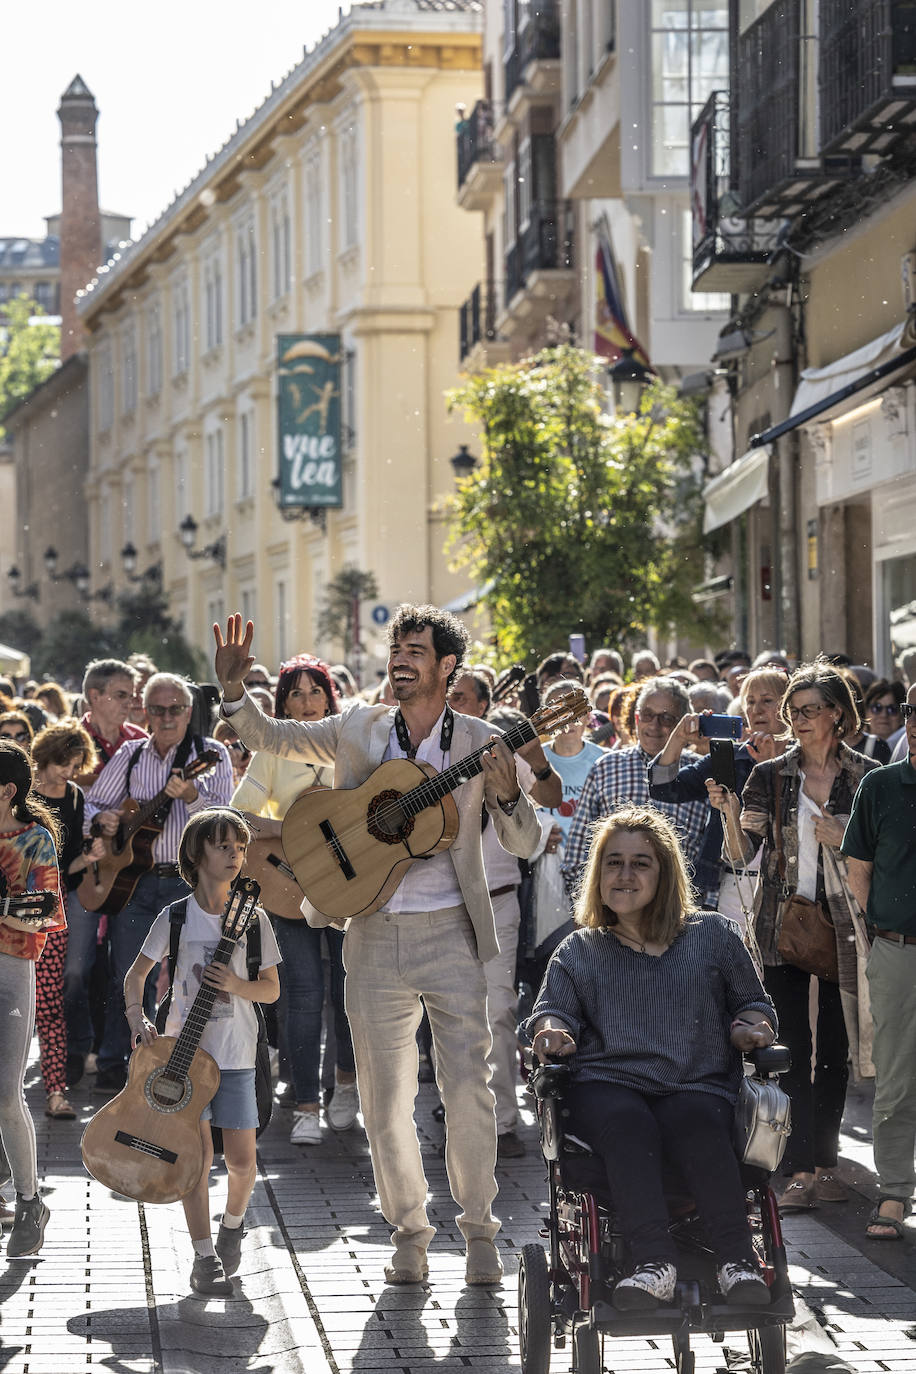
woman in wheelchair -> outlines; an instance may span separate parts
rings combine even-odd
[[[693,1196],[718,1262],[718,1284],[727,1303],[766,1306],[770,1296],[752,1247],[739,1164],[732,1143],[733,1114],[742,1072],[741,1052],[774,1043],[777,1018],[742,941],[718,915],[694,911],[693,895],[677,834],[664,816],[650,808],[624,805],[596,827],[575,913],[578,926],[554,951],[528,1025],[539,1059],[571,1056],[571,1080],[565,1095],[567,1126],[604,1160],[611,1195],[634,1271],[616,1284],[612,1301],[619,1310],[649,1309],[674,1298],[677,1260],[663,1187],[663,1157],[679,1169]]]

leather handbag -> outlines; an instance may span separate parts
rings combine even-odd
[[[786,864],[782,841],[782,775],[777,769],[775,773],[774,842],[783,895],[777,912],[776,949],[784,962],[827,981],[839,983],[836,931],[832,921],[819,902],[791,891],[786,882]]]
[[[791,1128],[791,1106],[788,1094],[773,1081],[753,1075],[743,1077],[735,1109],[733,1132],[734,1146],[739,1159],[742,1163],[774,1173],[781,1162]]]

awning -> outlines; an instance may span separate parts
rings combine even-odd
[[[768,495],[768,469],[770,449],[767,445],[751,449],[712,480],[704,490],[705,509],[703,530],[707,533],[733,520]]]
[[[28,677],[30,673],[30,660],[28,655],[6,645],[0,644],[0,672],[19,677]]]

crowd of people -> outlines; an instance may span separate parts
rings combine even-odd
[[[633,1267],[619,1305],[665,1300],[675,1281],[658,1200],[643,1167],[656,1138],[690,1139],[721,1181],[741,1050],[779,1037],[791,1050],[792,1127],[777,1201],[785,1212],[847,1199],[836,1164],[848,1077],[876,1077],[874,1140],[880,1195],[867,1227],[872,1240],[901,1238],[916,1178],[916,917],[912,913],[916,788],[916,653],[905,656],[892,680],[837,655],[794,668],[781,654],[729,651],[688,662],[598,647],[586,664],[561,649],[529,671],[468,662],[468,633],[451,614],[406,605],[390,624],[387,676],[361,692],[348,669],[303,652],[271,671],[254,657],[254,628],[236,616],[215,630],[217,689],[158,669],[147,657],[90,662],[80,684],[0,681],[0,899],[40,889],[58,893],[56,911],[38,924],[10,910],[0,918],[0,1016],[17,1019],[0,1074],[0,1185],[12,1178],[17,1200],[0,1204],[10,1259],[37,1252],[47,1226],[23,1084],[34,1025],[49,1119],[74,1119],[67,1091],[85,1079],[100,1099],[124,1088],[131,1049],[155,1038],[155,1011],[167,988],[168,911],[186,911],[188,950],[179,963],[169,1028],[203,979],[240,1007],[235,1035],[211,1035],[223,1080],[202,1128],[207,1166],[200,1189],[184,1204],[195,1255],[191,1286],[201,1293],[231,1292],[254,1173],[254,1019],[243,1007],[262,1002],[274,1052],[277,1102],[290,1109],[290,1140],[308,1148],[364,1121],[382,1212],[393,1228],[389,1283],[424,1282],[433,1231],[413,1113],[419,1072],[435,1074],[446,1132],[445,1162],[467,1249],[468,1283],[500,1281],[495,1165],[526,1153],[518,1127],[518,1038],[530,1032],[537,1051],[573,1055],[575,1120],[606,1162],[615,1197],[641,1200],[627,1212]],[[278,845],[287,812],[311,788],[357,789],[382,764],[405,758],[437,773],[473,756],[454,792],[456,838],[406,868],[369,913],[345,922],[304,902],[266,910],[259,978],[209,965],[229,884],[258,844]],[[635,1029],[595,988],[647,985],[640,1006],[672,1005],[703,962],[719,969],[729,997],[700,1011],[712,1027],[702,1046]],[[733,1205],[715,1210],[704,1167],[690,1180],[722,1241],[720,1286],[750,1302],[759,1277]],[[831,966],[807,968],[784,943],[790,912],[806,901],[827,933]],[[100,869],[140,814],[141,875],[123,896],[101,890]],[[206,1210],[210,1120],[223,1130],[230,1197],[214,1244]],[[510,752],[504,734],[586,692],[589,702],[548,733]],[[612,1143],[622,1138],[643,1142],[624,1159]]]

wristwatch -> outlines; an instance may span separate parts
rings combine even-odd
[[[510,816],[513,814],[521,794],[519,792],[519,796],[512,801],[505,801],[498,797],[497,800],[499,806],[505,815]]]

